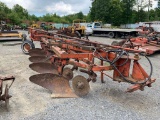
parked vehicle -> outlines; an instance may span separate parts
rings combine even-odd
[[[108,36],[110,38],[120,37],[125,36],[123,37],[128,36],[130,36],[128,35],[133,36],[137,36],[137,35],[139,31],[138,29],[117,29],[107,28],[103,28],[100,22],[95,22],[87,24],[87,26],[85,32],[86,35],[102,36]]]

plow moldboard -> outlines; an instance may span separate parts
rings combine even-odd
[[[29,78],[31,82],[32,82],[41,86],[52,91],[52,93],[51,97],[58,98],[73,98],[78,96],[76,95],[75,94],[71,89],[69,83],[69,81],[63,77],[56,74],[47,73],[45,74],[40,74],[34,75]]]
[[[45,56],[33,56],[29,57],[29,60],[34,63],[42,62],[49,63],[50,62],[50,58],[48,58]]]
[[[35,71],[39,73],[49,73],[58,74],[58,72],[56,68],[53,64],[41,62],[39,63],[33,63],[29,65],[30,68]]]
[[[37,48],[29,50],[29,55],[32,56],[45,56],[46,54],[47,53],[43,50],[39,48]]]

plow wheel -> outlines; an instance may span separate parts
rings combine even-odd
[[[32,56],[46,56],[46,52],[43,50],[39,48],[37,48],[29,50],[29,55]]]
[[[34,63],[42,62],[49,63],[50,62],[50,58],[46,59],[48,58],[45,56],[31,56],[30,58],[29,56],[29,60]]]
[[[51,97],[58,98],[72,98],[77,97],[72,91],[69,84],[69,81],[63,77],[56,74],[46,73],[47,74],[42,74],[34,75],[29,78],[31,82],[32,82],[45,88],[50,90],[51,92],[52,90],[52,94]]]
[[[90,89],[89,83],[86,78],[80,75],[79,75],[75,77],[74,77],[72,81],[72,86],[76,94],[76,95],[80,96],[84,96],[88,94]]]
[[[73,77],[73,71],[69,68],[64,68],[63,71],[62,76],[66,78],[67,80],[71,80]]]
[[[58,72],[56,68],[53,64],[41,62],[37,63],[33,63],[29,65],[30,68],[35,71],[39,73],[51,73],[58,74]]]
[[[30,52],[28,51],[35,48],[35,46],[33,42],[29,40],[25,40],[21,45],[21,50],[22,48],[23,53],[28,54]]]

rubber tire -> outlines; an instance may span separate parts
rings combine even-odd
[[[33,42],[29,40],[26,40],[24,41],[23,42],[21,45],[22,52],[25,54],[28,54],[28,51],[25,50],[24,47],[27,43],[30,47],[30,49],[34,49],[35,47],[35,46]]]
[[[77,37],[81,39],[81,34],[77,31],[75,31],[75,32],[77,36]]]
[[[27,35],[26,34],[22,34],[22,41],[25,42],[23,41],[27,40]]]
[[[108,35],[109,38],[114,38],[115,37],[115,33],[113,32],[109,32]]]

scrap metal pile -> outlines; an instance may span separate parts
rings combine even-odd
[[[8,110],[9,104],[9,99],[13,96],[9,95],[9,90],[13,83],[15,79],[15,77],[11,76],[5,77],[1,77],[0,75],[0,101],[5,101],[5,105]],[[8,84],[6,84],[5,89],[3,89],[4,81],[11,81],[10,85],[8,87]]]
[[[99,43],[90,41],[86,39],[81,39],[73,37],[66,36],[61,34],[47,32],[42,30],[34,29],[30,28],[30,37],[32,41],[39,41],[41,48],[36,48],[30,49],[29,46],[35,45],[30,41],[22,44],[22,49],[24,49],[28,43],[27,50],[29,50],[29,55],[32,56],[28,59],[33,63],[29,65],[31,69],[39,73],[30,77],[30,81],[52,91],[52,97],[74,97],[87,95],[90,89],[89,81],[96,82],[98,75],[95,73],[100,72],[101,83],[104,83],[104,75],[105,75],[117,82],[126,82],[133,85],[127,89],[127,92],[132,92],[136,90],[144,90],[145,86],[151,87],[151,84],[156,80],[151,78],[152,74],[152,65],[150,60],[146,57],[151,68],[150,74],[146,72],[139,63],[140,57],[137,53],[141,54],[142,51],[130,48],[126,48]],[[79,70],[79,72],[87,74],[85,76],[79,75],[75,76],[73,73],[74,70]],[[108,75],[106,71],[114,71],[112,76]],[[72,87],[71,89],[69,80],[72,80]],[[135,53],[131,55],[130,53]],[[99,62],[96,61],[99,60]]]

